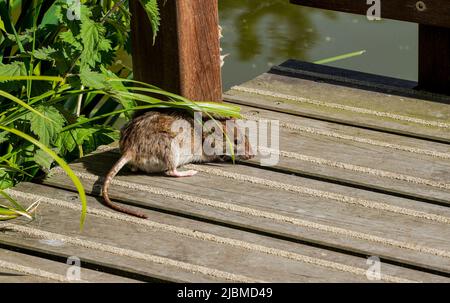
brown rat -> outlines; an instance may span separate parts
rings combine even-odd
[[[228,133],[225,120],[209,121],[214,123],[213,130],[207,133],[203,132],[202,127],[195,129],[194,124],[194,118],[186,114],[157,112],[151,111],[135,118],[122,129],[119,145],[122,156],[109,171],[104,181],[102,192],[105,204],[112,209],[141,218],[148,218],[143,214],[114,204],[109,198],[108,193],[109,185],[114,177],[126,164],[130,165],[132,171],[141,171],[149,173],[162,172],[171,177],[186,177],[196,175],[196,170],[178,171],[177,167],[190,163],[201,163],[222,160],[230,157],[224,153],[218,154],[204,153],[203,144],[208,145],[209,141],[222,142],[224,146],[220,149],[223,151],[229,142],[224,138],[223,133]],[[229,139],[233,141],[234,152],[237,159],[251,159],[254,155],[247,136],[243,135],[236,128],[232,130],[234,135]],[[194,144],[194,137],[201,138],[200,144]],[[216,127],[220,128],[220,132],[215,132]],[[215,147],[214,142],[210,145]]]

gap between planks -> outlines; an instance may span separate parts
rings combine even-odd
[[[226,245],[283,258],[289,259],[300,262],[323,267],[329,269],[353,274],[363,276],[367,275],[367,269],[365,269],[304,255],[270,247],[254,244],[248,242],[230,238],[223,237],[207,233],[196,231],[189,229],[160,223],[148,220],[141,219],[117,213],[96,208],[89,208],[87,213],[97,216],[105,218],[123,221],[163,231],[170,232],[183,236]],[[70,209],[72,210],[81,211],[81,206],[75,205],[62,200],[50,198],[38,195],[11,190],[7,192],[13,196],[25,199],[31,201],[36,200],[40,200],[51,205]],[[390,275],[383,274],[381,278],[385,282],[404,283],[418,282]]]
[[[357,189],[370,192],[379,193],[386,195],[415,201],[448,208],[450,204],[449,200],[428,196],[388,187],[376,185],[349,179],[343,179],[339,177],[330,176],[325,174],[311,172],[305,170],[282,165],[279,165],[272,167],[261,166],[259,161],[255,160],[237,160],[236,164],[262,169],[288,175],[292,175],[322,182],[330,183],[354,189]]]
[[[24,266],[20,264],[0,260],[0,268],[2,268],[18,272],[25,274],[43,278],[60,282],[74,282],[68,279],[65,276],[58,274],[42,270],[41,269],[32,267]],[[78,280],[75,282],[85,283],[89,282],[88,281],[84,280]]]
[[[279,150],[281,151],[260,146],[258,146],[258,151],[262,152],[265,154],[274,154],[283,157],[311,163],[321,166],[326,166],[365,174],[388,179],[402,181],[414,184],[418,184],[436,188],[446,190],[450,190],[450,183],[440,182],[420,177],[414,176],[378,169],[353,164],[349,163],[331,160],[328,159],[310,156],[294,152]]]
[[[425,134],[418,132],[411,131],[403,129],[399,129],[391,127],[386,127],[369,123],[351,121],[343,118],[331,117],[318,113],[303,112],[298,110],[293,110],[281,108],[271,105],[256,103],[252,101],[247,101],[243,99],[238,95],[225,95],[224,98],[228,103],[250,107],[256,109],[260,109],[277,113],[290,115],[319,121],[349,127],[372,131],[414,139],[424,140],[430,142],[448,145],[450,144],[450,139],[431,134]]]
[[[441,189],[450,190],[450,184],[427,179],[419,177],[402,174],[358,165],[315,157],[310,156],[294,152],[285,151],[281,150],[279,151],[272,149],[259,146],[257,151],[261,151],[264,153],[274,154],[283,157],[311,163],[318,165],[331,167],[371,175],[378,177],[408,182],[410,183],[423,185]]]
[[[329,137],[349,141],[371,145],[391,149],[398,150],[411,153],[430,156],[438,158],[446,159],[450,159],[450,153],[441,152],[433,150],[424,149],[403,145],[390,143],[378,140],[375,140],[367,138],[354,136],[343,134],[337,132],[322,130],[316,128],[306,127],[291,123],[280,121],[280,126],[285,129],[291,131],[298,133],[306,133],[315,135]],[[257,118],[247,114],[244,114],[243,117],[248,120],[256,121],[261,120],[269,120],[265,119]]]
[[[405,242],[381,237],[359,232],[337,227],[313,222],[277,214],[272,212],[262,211],[256,209],[194,196],[188,195],[159,188],[117,180],[112,180],[113,184],[122,187],[186,201],[198,204],[231,211],[257,217],[269,219],[274,221],[292,224],[297,226],[309,228],[353,238],[410,250],[430,254],[441,257],[450,258],[450,251],[424,246],[414,243]],[[264,181],[263,185],[271,185],[276,184],[278,189],[280,184],[283,185],[282,189],[296,188],[296,186],[291,185],[234,173],[225,172],[223,170],[201,167],[197,165],[190,165],[189,168],[226,177],[240,181],[246,181],[252,183],[252,181]],[[429,219],[443,223],[450,224],[450,218],[432,214],[386,205],[394,209],[398,208],[397,213],[401,210],[405,214],[418,218],[422,218]],[[80,178],[95,181],[101,180],[103,178],[89,173],[73,171]],[[64,171],[56,168],[55,173],[64,174]],[[333,195],[345,197],[334,193]],[[322,191],[312,190],[323,193]],[[357,200],[361,199],[351,198]],[[370,202],[366,200],[361,201]]]
[[[185,281],[178,279],[168,279],[156,273],[147,273],[127,267],[124,267],[115,263],[110,262],[106,263],[101,261],[84,256],[82,269],[90,271],[104,274],[119,278],[118,282],[122,283],[123,279],[131,281],[135,283],[145,282],[150,283],[181,283]],[[22,239],[11,237],[11,239],[2,238],[0,242],[0,249],[42,259],[48,261],[59,263],[66,265],[68,258],[72,256],[73,253],[48,250],[35,246],[34,243],[23,244]],[[45,241],[39,242],[42,244],[53,246],[51,238],[49,242]],[[96,283],[104,283],[95,278],[95,281],[89,281]]]
[[[378,111],[335,103],[330,103],[312,99],[297,96],[274,92],[268,90],[264,90],[252,88],[241,86],[233,86],[231,90],[252,94],[260,95],[270,97],[284,99],[293,101],[301,103],[306,103],[318,106],[331,108],[340,110],[349,111],[355,113],[370,115],[379,117],[388,118],[404,122],[413,123],[429,127],[446,128],[444,129],[450,128],[450,123],[443,122],[430,120],[426,120],[412,117],[385,112]]]
[[[262,185],[271,188],[292,192],[304,194],[320,198],[337,201],[343,203],[351,204],[373,209],[419,218],[446,224],[450,224],[450,218],[443,216],[415,210],[391,205],[383,203],[344,195],[310,188],[306,187],[293,185],[281,182],[251,176],[237,173],[229,172],[222,169],[215,168],[197,165],[186,165],[185,167],[198,170],[205,173],[230,179],[249,183]]]
[[[255,279],[244,276],[210,268],[205,266],[197,265],[168,258],[139,252],[132,250],[83,239],[73,237],[46,231],[30,227],[22,226],[10,223],[6,223],[2,225],[2,227],[9,230],[26,235],[43,239],[59,240],[65,243],[85,248],[121,256],[152,262],[158,264],[170,266],[188,271],[226,280],[234,282],[255,283],[260,283],[265,281]]]

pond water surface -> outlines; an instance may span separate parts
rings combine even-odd
[[[368,21],[366,17],[349,14],[309,8],[290,4],[288,0],[219,0],[219,11],[224,37],[222,41],[223,53],[231,54],[225,59],[223,70],[224,89],[228,90],[231,86],[247,81],[268,70],[273,64],[279,64],[288,59],[296,59],[310,62],[339,55],[361,50],[366,50],[365,54],[329,64],[333,66],[417,81],[418,29],[416,24],[388,20],[376,21]]]

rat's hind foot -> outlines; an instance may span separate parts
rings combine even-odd
[[[183,172],[177,171],[176,169],[172,171],[167,171],[166,174],[167,176],[176,177],[188,177],[193,176],[198,173],[198,172],[194,170],[182,171]]]

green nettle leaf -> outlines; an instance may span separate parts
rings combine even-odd
[[[50,146],[50,143],[55,140],[58,134],[61,130],[65,122],[63,117],[55,107],[51,106],[39,106],[35,109],[40,112],[51,120],[46,119],[34,113],[30,113],[26,115],[30,122],[31,131],[39,137],[39,141],[47,146]]]
[[[153,41],[154,43],[159,29],[161,17],[160,19],[160,13],[157,0],[140,0],[140,1],[146,12],[148,16],[149,20],[151,24],[153,35]]]
[[[43,47],[39,49],[38,49],[33,52],[33,56],[38,59],[41,60],[42,60],[50,61],[55,60],[50,56],[56,52],[56,51],[54,48],[50,47]]]
[[[43,169],[48,170],[50,169],[52,164],[53,164],[54,160],[51,156],[44,151],[40,149],[39,149],[35,152],[33,160],[43,168]]]
[[[70,153],[76,149],[77,145],[83,145],[84,142],[92,139],[93,134],[99,130],[96,128],[91,128],[85,127],[87,128],[76,128],[69,131],[65,131],[60,133],[55,143],[61,154],[66,154]]]
[[[103,37],[102,36],[99,42],[98,49],[100,51],[108,51],[112,50],[111,43],[111,41]]]
[[[64,4],[59,1],[55,1],[54,5],[53,3],[54,9],[55,10],[51,12],[53,14],[52,18],[54,18],[58,21],[56,22],[62,23],[63,21],[62,5]],[[49,12],[50,13],[50,9],[44,16],[44,19],[50,18],[48,16]]]
[[[81,71],[80,72],[80,78],[83,85],[87,87],[97,89],[101,89],[110,88],[110,84],[106,83],[107,79],[107,77],[103,74],[96,72],[91,71],[88,67],[82,67]]]
[[[55,145],[59,150],[61,154],[66,154],[72,152],[78,145],[82,145],[85,141],[89,140],[92,135],[99,129],[91,127],[89,124],[86,124],[82,127],[78,128],[74,128],[69,131],[64,131],[59,133],[58,137],[55,143]],[[78,117],[76,122],[82,122],[90,120],[83,116]]]
[[[73,3],[76,1],[74,0],[70,5],[67,0],[57,1],[57,7],[55,10],[55,15],[60,24],[64,25],[75,35],[73,36],[78,36],[80,32],[80,25],[87,20],[89,20],[92,15],[91,9],[93,5],[88,6],[83,4],[80,5],[80,10],[77,9],[77,6],[81,3]],[[68,16],[72,15],[75,11],[81,15],[77,16],[73,15],[69,20]]]
[[[125,110],[126,109],[132,109],[137,106],[135,100],[131,99],[119,98],[118,100]],[[123,91],[127,92],[128,90],[127,89],[121,81],[110,81],[109,84],[113,90],[118,91]],[[106,70],[108,69],[102,67],[102,71],[108,78],[113,79],[119,79],[119,77],[109,70]],[[131,119],[133,114],[131,110],[125,112],[125,116]]]
[[[100,34],[101,27],[96,25],[91,21],[85,21],[81,26],[81,37],[83,45],[83,49],[82,51],[81,58],[82,66],[86,64],[92,66],[90,67],[95,67],[95,65],[98,49],[98,45],[100,38],[101,32]]]
[[[98,145],[106,145],[111,143],[120,139],[120,131],[107,127],[109,128],[103,128],[99,130],[94,134],[97,140]]]
[[[16,61],[10,64],[4,64],[0,63],[0,76],[9,76],[7,77],[14,76],[23,76],[27,75],[27,71],[24,63],[22,62]]]
[[[10,175],[6,170],[2,169],[0,169],[0,189],[4,189],[12,187],[14,184],[14,182]]]
[[[96,63],[101,61],[100,51],[107,51],[111,50],[111,42],[104,37],[106,31],[103,25],[96,23],[91,20],[87,20],[82,23],[80,36],[83,44],[83,49],[80,57],[82,66],[88,65],[95,68]]]
[[[91,152],[95,150],[102,145],[107,145],[119,139],[119,131],[113,129],[109,127],[102,126],[100,127],[90,128],[93,133],[86,137],[84,144],[85,152]]]
[[[33,37],[31,32],[27,32],[23,34],[18,34],[17,36],[20,42],[23,44],[31,43],[33,41]],[[6,37],[11,41],[15,43],[16,41],[16,37],[14,34],[10,34],[5,32],[6,33]]]
[[[76,39],[71,31],[66,31],[59,34],[59,38],[64,42],[70,45],[75,49],[78,50],[82,50],[82,44]]]
[[[93,136],[98,130],[97,128],[78,128],[74,135],[77,141],[77,144],[82,145],[86,142],[89,141],[91,141]]]
[[[19,61],[15,61],[12,63],[8,64],[4,64],[0,63],[0,76],[6,77],[21,76],[25,76],[27,75],[27,71],[24,63]],[[0,84],[0,89],[10,92],[21,89],[23,82],[24,81],[11,81],[5,80],[7,81],[0,81],[1,85]]]
[[[57,140],[55,141],[55,145],[58,149],[60,154],[62,155],[66,155],[66,154],[71,152],[75,149],[77,145],[69,131],[66,131],[59,134]]]

